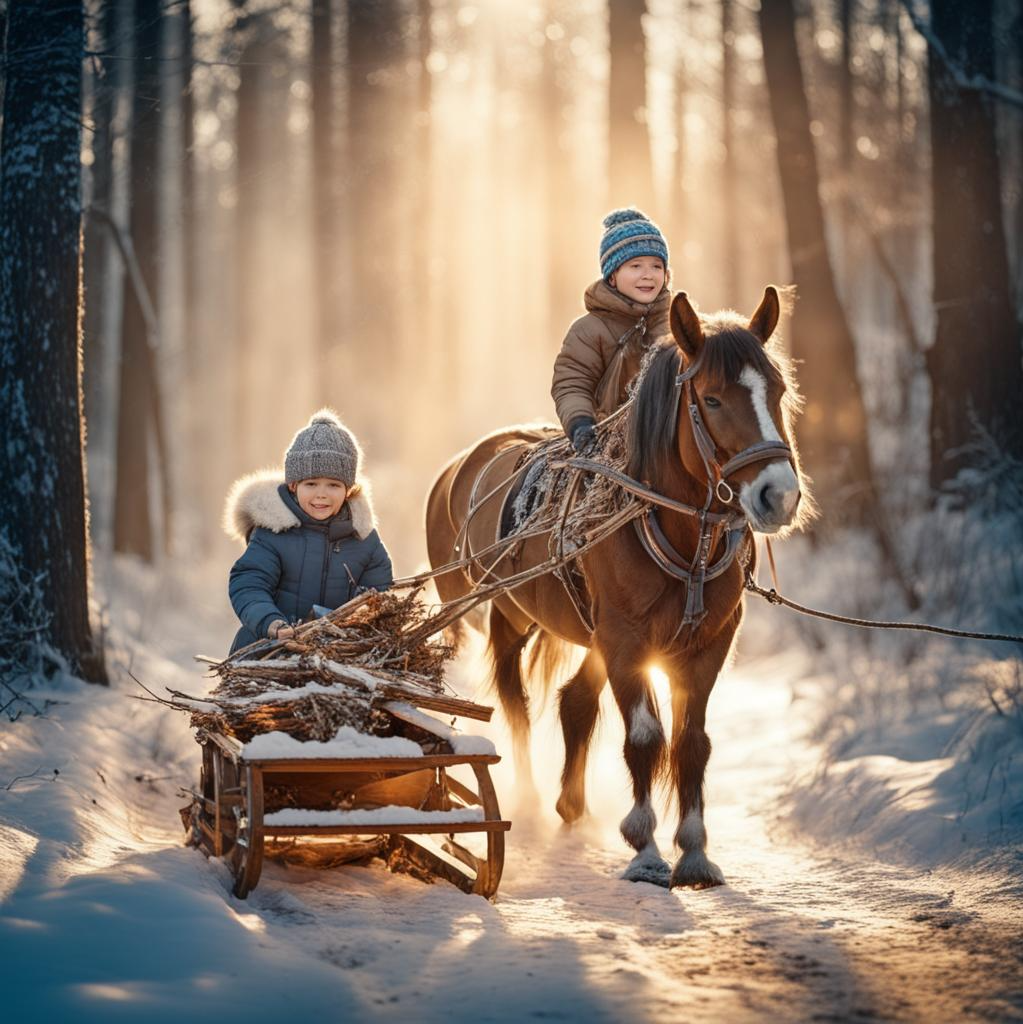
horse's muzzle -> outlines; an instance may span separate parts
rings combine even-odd
[[[740,489],[739,501],[752,528],[758,532],[773,533],[789,525],[795,516],[801,497],[798,478],[790,462],[778,461],[765,466],[753,481]]]

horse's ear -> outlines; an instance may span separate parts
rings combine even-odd
[[[673,336],[678,347],[691,359],[696,358],[703,346],[704,338],[698,315],[689,300],[686,292],[679,292],[673,299],[670,312],[670,325]]]
[[[780,315],[780,301],[778,292],[774,286],[767,286],[762,301],[751,318],[748,327],[749,331],[760,340],[762,344],[766,343],[773,333],[777,325]]]

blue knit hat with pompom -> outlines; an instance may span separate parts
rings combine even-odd
[[[611,211],[603,220],[605,230],[600,247],[601,274],[606,281],[620,266],[629,260],[642,256],[659,257],[668,267],[669,255],[667,243],[659,228],[644,214],[633,207]]]

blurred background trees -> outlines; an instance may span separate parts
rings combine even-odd
[[[422,556],[421,507],[432,476],[446,457],[481,433],[510,422],[551,418],[550,366],[587,285],[597,277],[601,218],[611,207],[638,204],[668,231],[674,282],[704,308],[752,310],[766,283],[796,283],[800,296],[785,331],[808,400],[799,439],[825,508],[823,531],[863,523],[894,559],[893,529],[971,462],[970,446],[983,436],[1005,454],[1019,456],[1021,227],[1023,27],[1019,1],[902,3],[897,0],[716,0],[539,0],[530,3],[448,0],[87,0],[82,84],[86,398],[95,544],[150,560],[208,552],[219,543],[220,502],[231,480],[278,459],[293,433],[320,403],[333,405],[364,441],[384,534],[404,572]],[[4,73],[12,76],[24,52],[8,34]]]

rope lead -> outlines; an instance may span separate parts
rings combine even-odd
[[[756,583],[748,564],[745,570],[745,589],[763,598],[771,604],[783,606],[802,615],[864,628],[921,631],[956,638],[965,638],[996,642],[1023,643],[1023,636],[1006,634],[974,632],[920,623],[866,619],[844,616],[807,607],[785,597],[773,588],[767,590]]]

